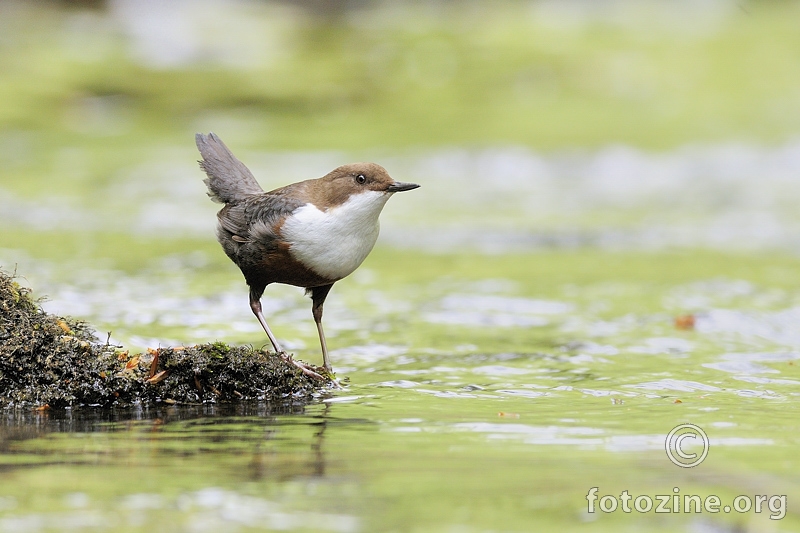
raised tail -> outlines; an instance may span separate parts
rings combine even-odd
[[[201,167],[208,177],[204,182],[208,188],[208,195],[213,201],[227,204],[242,200],[249,196],[260,194],[264,192],[247,167],[232,154],[219,137],[212,132],[207,135],[196,133],[196,144],[203,158],[199,163]]]

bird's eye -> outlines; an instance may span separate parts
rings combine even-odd
[[[362,174],[358,174],[355,179],[358,184],[363,184],[367,182],[366,177]]]

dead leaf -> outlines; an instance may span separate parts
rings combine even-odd
[[[694,315],[688,314],[690,315],[685,315],[677,316],[674,320],[675,327],[678,329],[687,330],[694,329],[696,320]]]
[[[158,373],[146,380],[146,383],[154,384],[164,380],[168,376],[168,372],[169,371],[165,370]]]
[[[125,370],[130,370],[136,368],[138,365],[140,357],[138,354],[133,357],[126,363]]]
[[[159,361],[159,355],[157,351],[156,351],[154,355],[150,365],[149,374],[151,378],[155,375],[158,367]]]

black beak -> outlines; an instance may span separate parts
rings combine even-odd
[[[386,190],[391,193],[412,190],[419,187],[421,185],[413,183],[395,182],[389,186]]]

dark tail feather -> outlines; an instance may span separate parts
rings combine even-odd
[[[221,203],[231,203],[242,200],[249,196],[260,194],[264,192],[246,166],[234,156],[221,140],[213,132],[206,135],[198,133],[196,137],[196,144],[203,158],[199,163],[201,167],[208,177],[204,182],[208,188],[208,194],[213,201]]]

